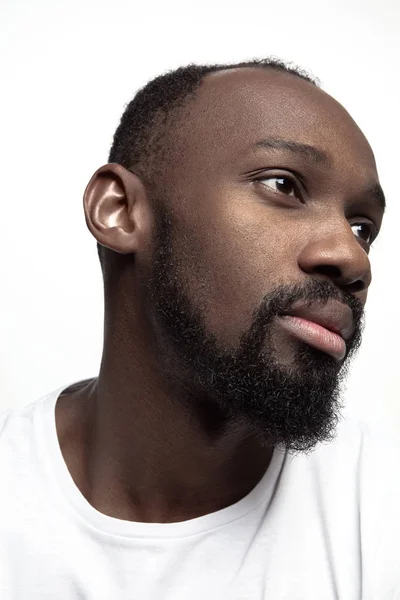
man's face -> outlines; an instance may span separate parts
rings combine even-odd
[[[370,280],[369,242],[381,225],[382,211],[377,198],[378,179],[374,158],[367,141],[345,110],[321,90],[296,78],[260,69],[242,69],[208,76],[190,107],[190,116],[175,137],[164,191],[156,194],[157,218],[152,272],[149,281],[156,338],[162,347],[162,361],[191,395],[203,400],[205,412],[210,404],[220,412],[221,418],[250,424],[265,442],[282,443],[291,450],[310,450],[317,442],[330,439],[338,418],[340,385],[350,358],[359,345],[364,305]],[[308,324],[314,317],[332,328],[343,328],[341,337],[324,334]]]

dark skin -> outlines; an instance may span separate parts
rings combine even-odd
[[[208,76],[191,105],[192,116],[174,138],[174,148],[182,149],[178,157],[173,152],[162,185],[177,192],[168,197],[183,234],[177,242],[176,250],[186,258],[182,269],[192,296],[201,299],[207,327],[227,347],[234,347],[250,323],[252,312],[267,291],[281,282],[301,283],[312,277],[327,279],[365,304],[371,277],[368,237],[369,227],[380,228],[383,212],[376,189],[379,183],[374,157],[367,140],[344,108],[328,95],[306,82],[285,74],[258,69],[239,69]],[[194,518],[223,508],[243,498],[259,481],[270,463],[274,444],[263,444],[246,424],[227,420],[216,423],[201,414],[195,400],[188,402],[182,396],[190,394],[190,381],[171,386],[172,373],[165,374],[163,352],[156,343],[150,311],[143,299],[143,284],[151,267],[154,206],[145,181],[119,165],[109,164],[96,171],[86,190],[84,204],[87,225],[96,240],[123,255],[135,255],[134,267],[126,268],[106,286],[104,347],[99,377],[68,390],[56,404],[56,422],[62,452],[73,479],[88,501],[100,512],[120,519],[151,522],[172,522]],[[297,343],[276,326],[273,333],[278,361],[290,369]],[[276,177],[292,178],[297,172],[305,182],[301,202],[287,181],[278,190]],[[283,148],[278,139],[315,147],[319,153],[294,146]]]

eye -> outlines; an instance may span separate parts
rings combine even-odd
[[[299,197],[298,189],[294,181],[288,177],[277,177],[272,176],[270,177],[263,177],[258,179],[258,181],[268,188],[275,192],[282,193],[289,196],[294,197]]]
[[[376,238],[378,233],[376,228],[374,224],[365,222],[361,222],[352,225],[353,232],[356,236],[369,245],[371,245]]]

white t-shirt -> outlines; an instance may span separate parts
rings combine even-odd
[[[209,600],[213,599],[246,600],[385,600],[400,599],[400,439],[372,432],[366,425],[356,421],[341,421],[335,441],[318,446],[311,454],[291,456],[281,450],[275,450],[271,463],[262,479],[248,495],[236,504],[208,515],[183,522],[167,524],[129,522],[104,515],[90,505],[73,482],[62,456],[56,433],[54,411],[57,397],[68,385],[25,407],[0,415],[0,600]]]

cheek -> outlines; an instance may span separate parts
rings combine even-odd
[[[184,238],[185,246],[182,250],[185,257],[185,277],[190,295],[202,312],[208,330],[216,335],[219,341],[227,346],[236,347],[241,334],[248,330],[252,322],[254,311],[257,310],[263,298],[277,286],[292,281],[296,277],[297,263],[296,241],[286,219],[278,218],[275,211],[259,205],[254,206],[251,210],[243,204],[234,210],[231,203],[229,210],[214,211],[208,218],[200,217],[195,228],[191,227]]]

